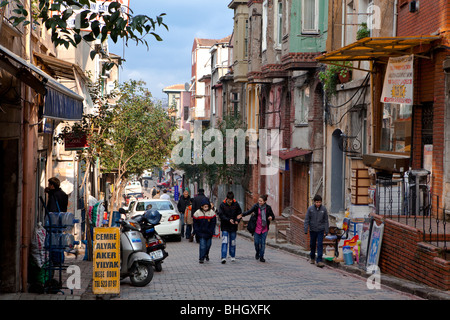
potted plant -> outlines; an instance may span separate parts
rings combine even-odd
[[[359,40],[370,36],[370,31],[367,25],[368,24],[364,22],[360,24],[358,29],[357,31],[356,40]]]
[[[348,66],[350,66],[352,62],[346,61],[339,65],[335,64],[331,65],[327,65],[326,70],[320,71],[318,75],[320,80],[324,84],[324,89],[328,97],[330,97],[336,94],[336,88],[337,84],[342,83],[348,82],[350,80],[351,72]]]

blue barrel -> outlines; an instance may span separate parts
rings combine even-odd
[[[350,246],[344,246],[343,249],[343,253],[344,261],[346,265],[353,265],[353,254],[351,249]]]

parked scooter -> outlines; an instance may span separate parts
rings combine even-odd
[[[150,210],[145,213],[146,214],[134,216],[133,219],[138,222],[141,228],[141,232],[146,240],[147,253],[152,257],[154,263],[155,271],[159,272],[162,271],[162,263],[164,259],[169,255],[165,250],[166,246],[165,242],[155,229],[155,226],[159,224],[161,219],[161,215],[158,211],[154,210]]]
[[[121,280],[129,276],[132,284],[133,285],[139,287],[146,286],[153,279],[153,267],[154,263],[153,260],[146,251],[145,245],[146,241],[141,232],[140,224],[132,219],[120,219],[119,222],[121,229],[120,239],[121,243],[121,267],[120,272]]]

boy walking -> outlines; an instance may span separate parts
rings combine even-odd
[[[322,262],[323,250],[323,239],[324,235],[328,234],[329,226],[327,209],[322,204],[322,199],[320,195],[316,195],[313,200],[314,204],[307,209],[304,225],[304,230],[306,235],[308,232],[308,227],[310,234],[310,263],[313,264],[315,263],[316,255],[316,246],[317,248],[317,266],[322,268],[325,264]]]
[[[222,236],[221,259],[222,264],[226,263],[227,252],[229,246],[229,252],[232,262],[235,261],[236,247],[236,239],[238,226],[240,219],[237,217],[241,215],[242,210],[238,202],[234,198],[234,192],[229,191],[225,200],[220,204],[218,214],[220,219],[221,225]]]
[[[212,242],[212,238],[214,234],[215,230],[216,222],[216,216],[214,210],[211,209],[210,203],[208,199],[203,199],[200,204],[200,208],[195,212],[193,216],[193,220],[194,232],[198,236],[200,245],[199,246],[199,263],[203,264],[205,259],[209,262],[209,253]]]

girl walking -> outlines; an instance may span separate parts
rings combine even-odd
[[[194,233],[198,237],[199,241],[199,263],[204,263],[204,260],[209,261],[209,253],[212,242],[212,238],[215,232],[216,222],[216,216],[214,210],[211,209],[211,205],[208,199],[206,198],[201,201],[201,205],[199,209],[194,213],[193,217],[193,221]]]
[[[265,250],[265,246],[267,235],[269,228],[270,222],[275,219],[271,206],[267,204],[267,195],[261,195],[258,200],[258,203],[254,205],[251,209],[245,212],[237,218],[251,214],[256,215],[256,228],[254,234],[254,242],[256,254],[255,253],[255,258],[260,260],[261,262],[265,262],[264,256]]]

